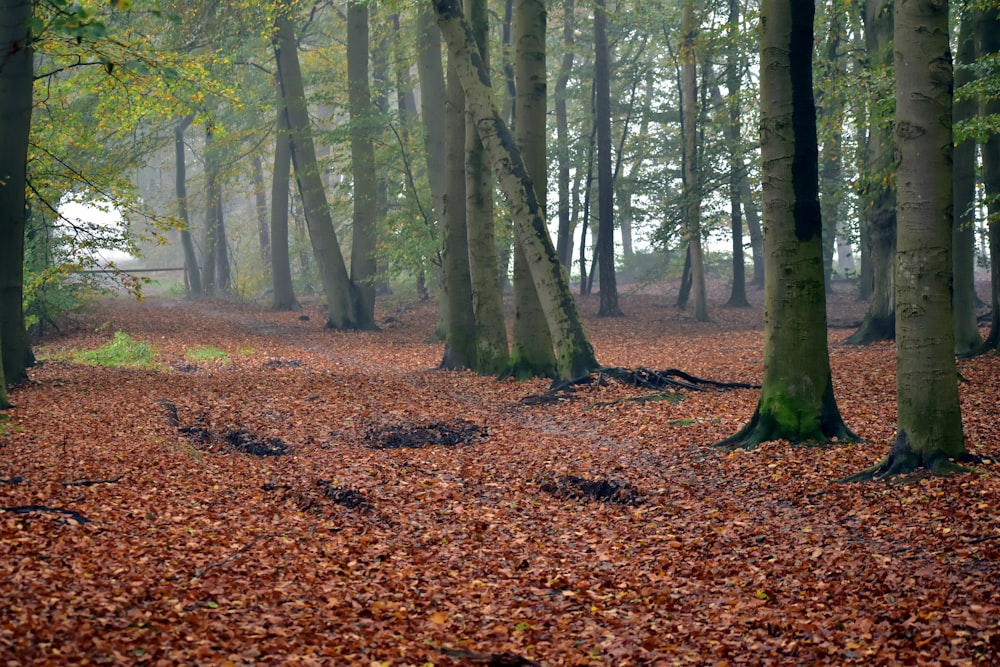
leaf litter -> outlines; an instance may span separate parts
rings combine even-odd
[[[756,404],[757,390],[680,391],[681,401],[631,401],[640,387],[598,381],[572,390],[583,401],[524,402],[549,390],[545,380],[520,383],[436,370],[442,345],[427,343],[436,315],[427,303],[385,312],[397,321],[378,334],[326,331],[317,304],[306,304],[308,319],[237,304],[201,304],[150,298],[144,305],[121,299],[98,303],[89,325],[38,348],[98,349],[117,329],[154,346],[160,363],[155,370],[107,368],[52,361],[31,370],[31,382],[12,393],[11,427],[0,442],[0,553],[0,654],[13,664],[143,664],[574,665],[997,664],[1000,660],[1000,535],[997,469],[988,457],[974,475],[845,486],[834,481],[871,464],[887,452],[894,433],[893,346],[840,346],[849,329],[830,332],[835,390],[846,422],[867,441],[812,448],[769,442],[752,452],[720,452],[709,446],[740,428]],[[760,382],[763,352],[761,310],[716,308],[708,325],[675,310],[669,288],[624,294],[626,318],[596,319],[597,296],[580,299],[599,360],[618,368],[679,369],[692,377],[752,385]],[[996,457],[1000,359],[989,356],[960,362],[966,436],[973,453]],[[209,344],[230,353],[232,363],[183,372],[184,351]],[[860,320],[864,306],[845,292],[833,296],[838,320]],[[238,442],[284,443],[283,455],[248,456],[226,439]]]

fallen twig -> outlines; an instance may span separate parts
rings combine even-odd
[[[120,475],[114,478],[104,479],[85,479],[62,482],[63,486],[89,486],[93,485],[115,483],[121,480],[124,476]]]
[[[24,478],[19,476],[15,476],[10,478],[0,478],[0,483],[7,484],[16,484],[27,483],[27,480]]]
[[[80,524],[88,523],[92,521],[76,511],[60,508],[36,505],[24,505],[26,506],[3,507],[0,511],[8,512],[16,514],[26,514],[38,512],[47,513],[53,513],[65,515]]]

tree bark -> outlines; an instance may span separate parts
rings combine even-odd
[[[745,264],[743,242],[743,221],[740,191],[741,179],[745,178],[746,166],[743,159],[742,142],[741,105],[740,98],[742,86],[742,59],[740,55],[740,23],[741,9],[739,0],[729,0],[727,63],[726,79],[729,98],[728,107],[728,124],[725,132],[729,151],[729,190],[733,257],[732,261],[733,273],[733,281],[730,298],[726,304],[731,307],[749,307],[746,289]],[[712,86],[713,97],[719,95],[718,86]]]
[[[762,442],[777,439],[817,442],[856,438],[843,423],[834,397],[827,342],[821,218],[818,197],[818,160],[815,107],[812,90],[812,63],[814,4],[788,0],[763,0],[761,10],[761,97],[762,179],[766,254],[764,375],[760,399],[752,419],[742,430],[720,443],[724,447],[752,448]]]
[[[614,182],[612,165],[610,90],[610,66],[611,54],[607,34],[607,10],[605,0],[596,0],[594,14],[595,63],[594,72],[595,102],[595,121],[597,132],[598,192],[598,238],[597,249],[600,283],[600,301],[599,316],[616,317],[623,315],[619,305],[615,269],[614,218]]]
[[[178,207],[178,215],[183,224],[180,234],[185,258],[185,274],[189,297],[200,298],[203,293],[201,278],[197,255],[192,237],[186,185],[186,155],[184,139],[184,134],[186,130],[194,120],[193,114],[187,116],[176,125],[174,130],[175,138],[175,189]]]
[[[983,177],[984,193],[987,204],[989,227],[989,239],[991,274],[991,300],[992,314],[990,331],[985,342],[987,349],[1000,349],[1000,133],[993,133],[982,146]],[[980,59],[1000,53],[1000,12],[996,8],[981,12],[976,25],[977,54]],[[1000,100],[995,95],[990,99],[985,101],[982,106],[981,115],[1000,115]]]
[[[261,253],[261,257],[266,266],[270,261],[270,236],[268,220],[268,207],[262,157],[256,152],[252,157],[252,162],[254,181],[255,211],[257,216],[258,226],[258,237]]]
[[[558,165],[558,207],[557,254],[561,263],[569,270],[572,262],[572,235],[571,218],[569,138],[567,100],[567,89],[570,74],[573,68],[575,41],[575,7],[574,0],[565,0],[563,4],[563,56],[554,89],[554,105],[557,137],[556,158]]]
[[[315,146],[313,142],[293,27],[286,7],[281,7],[276,15],[274,40],[278,77],[287,122],[290,129],[291,157],[311,242],[328,305],[327,327],[341,329],[375,329],[375,324],[361,304],[360,296],[350,280],[328,208],[323,184],[317,164]]]
[[[544,210],[547,178],[546,139],[546,112],[547,92],[545,52],[546,26],[545,3],[541,0],[516,0],[513,17],[516,96],[514,106],[517,115],[516,132],[517,145],[521,150],[526,171],[535,185],[535,194]],[[514,299],[514,315],[511,357],[511,374],[519,380],[534,377],[555,377],[556,365],[551,334],[522,249],[515,242],[513,283]]]
[[[952,156],[952,75],[947,4],[929,0],[901,0],[896,4],[894,44],[897,100],[895,116],[895,145],[898,158],[897,191],[898,249],[896,257],[896,333],[897,437],[891,452],[883,462],[851,479],[883,478],[890,475],[906,473],[920,467],[942,474],[958,469],[953,461],[966,457],[958,388],[958,373],[955,360],[951,298]]]
[[[683,87],[682,96],[683,169],[684,197],[686,212],[686,232],[691,262],[692,293],[694,300],[694,317],[696,321],[705,322],[709,320],[706,283],[701,233],[701,196],[697,122],[698,115],[697,90],[697,55],[696,44],[698,29],[694,14],[694,0],[685,0],[682,10],[682,27],[683,41],[681,50]]]
[[[300,306],[294,293],[289,252],[289,211],[291,164],[290,141],[286,112],[281,107],[282,101],[279,96],[276,124],[275,152],[272,175],[270,226],[273,299],[272,309],[278,311],[298,310]]]
[[[526,171],[516,143],[499,113],[493,98],[489,73],[478,54],[472,34],[455,0],[433,0],[440,26],[448,44],[450,54],[457,67],[473,118],[508,202],[514,222],[517,241],[524,250],[532,277],[553,337],[559,377],[565,379],[577,378],[587,374],[599,367],[592,347],[586,335],[581,317],[569,288],[565,270],[559,262],[547,230],[546,222],[532,182]]]

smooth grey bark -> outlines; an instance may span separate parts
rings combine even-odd
[[[743,242],[743,219],[740,192],[741,179],[745,178],[746,167],[742,152],[742,124],[740,119],[741,109],[740,96],[742,88],[742,59],[740,55],[739,39],[741,8],[740,0],[729,0],[729,14],[727,22],[727,30],[729,42],[727,49],[726,80],[729,98],[728,109],[728,123],[726,127],[725,135],[729,150],[729,173],[730,225],[732,236],[732,251],[733,282],[730,297],[726,305],[733,307],[749,307],[746,289],[745,264]],[[712,86],[712,98],[721,97],[717,86]]]
[[[270,262],[270,236],[268,220],[268,207],[263,166],[263,161],[259,153],[255,153],[251,158],[254,182],[254,201],[258,224],[258,237],[261,253],[261,257],[266,266]]]
[[[547,86],[545,57],[546,21],[545,3],[541,0],[517,0],[513,9],[513,22],[516,95],[514,107],[517,115],[516,132],[517,144],[521,150],[526,171],[535,185],[535,194],[543,209],[547,184],[546,117]],[[515,242],[513,283],[514,303],[514,320],[512,328],[511,373],[520,380],[535,377],[555,377],[556,363],[551,335],[522,248]]]
[[[525,252],[529,268],[552,334],[556,353],[558,374],[561,379],[572,379],[586,375],[599,367],[592,347],[586,335],[580,314],[569,288],[565,269],[558,261],[532,181],[526,172],[519,150],[494,101],[489,73],[478,53],[473,35],[455,0],[433,0],[438,20],[449,48],[450,60],[456,64],[467,99],[467,103],[511,211],[517,241]]]
[[[989,241],[991,273],[991,327],[985,343],[986,349],[1000,349],[1000,133],[993,133],[982,146],[983,177],[984,191],[989,219]],[[982,58],[1000,53],[1000,11],[993,9],[980,12],[976,27],[977,57]],[[982,103],[981,115],[1000,115],[1000,99],[994,97]]]
[[[420,100],[421,116],[424,127],[424,141],[427,163],[427,174],[435,212],[439,222],[444,221],[444,199],[446,190],[445,159],[445,110],[446,90],[441,48],[441,38],[433,9],[428,6],[421,10],[417,18],[417,70],[421,91]]]
[[[282,107],[285,112],[290,134],[292,163],[302,202],[304,215],[328,306],[327,327],[341,329],[375,329],[375,324],[361,304],[360,296],[350,279],[330,215],[323,184],[317,164],[315,146],[313,141],[293,26],[286,6],[282,6],[276,14],[274,43],[279,85],[282,92]]]
[[[360,318],[367,323],[374,323],[375,292],[378,203],[378,187],[371,124],[372,104],[369,85],[368,51],[369,45],[368,5],[364,2],[353,1],[348,4],[347,28],[348,105],[351,121],[350,130],[353,185],[353,208],[350,280],[356,291],[356,307]]]
[[[291,161],[290,139],[286,115],[279,99],[279,108],[276,121],[275,148],[272,178],[270,220],[270,253],[272,269],[272,309],[278,311],[296,310],[300,307],[294,291],[289,253],[289,220]]]
[[[752,448],[765,441],[783,439],[799,442],[855,439],[841,418],[834,396],[828,349],[820,208],[818,198],[818,154],[812,72],[814,3],[795,0],[763,0],[761,7],[761,53],[760,74],[762,177],[766,252],[764,373],[759,403],[747,426],[720,444],[725,447]]]
[[[483,143],[477,131],[469,99],[466,95],[466,153],[465,157],[467,222],[468,228],[469,259],[476,326],[477,354],[475,369],[480,373],[498,375],[506,373],[510,361],[503,301],[501,271],[497,248],[494,218],[494,178]],[[479,56],[488,68],[490,60],[488,33],[489,19],[486,0],[466,0],[470,21]]]
[[[575,9],[574,0],[563,0],[563,55],[554,89],[554,106],[556,125],[557,147],[556,145],[558,205],[557,255],[563,266],[569,269],[572,261],[572,239],[570,183],[570,171],[568,115],[567,102],[569,76],[573,70],[575,41]]]
[[[686,233],[690,255],[692,292],[694,299],[694,319],[702,323],[709,320],[701,225],[701,177],[699,160],[697,120],[698,116],[697,61],[696,42],[699,26],[695,18],[695,0],[685,0],[682,10],[681,28],[683,39],[681,50],[682,72],[682,91],[683,181],[686,216]]]
[[[194,114],[189,114],[178,123],[174,129],[175,165],[175,192],[178,208],[178,216],[183,224],[180,233],[181,241],[185,259],[185,276],[188,295],[195,298],[201,297],[203,293],[201,278],[197,255],[192,237],[186,185],[186,152],[184,140],[184,133],[194,120]]]
[[[608,12],[605,0],[596,0],[594,14],[595,60],[594,64],[595,120],[597,132],[598,198],[598,241],[596,251],[598,258],[600,285],[600,301],[599,316],[616,317],[623,315],[619,304],[616,280],[614,236],[614,181],[612,169],[610,90],[611,52],[607,34]]]

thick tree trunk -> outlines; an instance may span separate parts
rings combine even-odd
[[[498,257],[494,219],[494,177],[481,139],[477,131],[467,95],[466,100],[466,191],[470,269],[471,273],[478,353],[475,368],[480,373],[498,375],[506,373],[510,362],[506,324],[504,314],[501,271]],[[485,65],[489,67],[488,14],[486,0],[465,0],[469,10],[470,24],[476,39],[477,51]]]
[[[955,359],[951,300],[952,154],[952,76],[947,4],[928,0],[906,0],[898,3],[895,12],[896,91],[895,135],[898,160],[897,191],[898,250],[896,260],[897,439],[889,456],[881,463],[852,479],[880,478],[924,467],[938,474],[957,470],[953,461],[966,457],[958,388],[958,374]]]
[[[516,136],[527,173],[535,184],[535,195],[544,208],[547,178],[546,143],[546,111],[547,93],[545,51],[546,22],[545,3],[541,0],[516,0],[513,17],[516,91],[515,107],[517,115]],[[514,243],[514,315],[511,357],[511,373],[518,379],[555,376],[556,366],[551,335],[522,249]]]
[[[526,171],[515,141],[500,115],[493,99],[489,73],[478,54],[472,33],[454,0],[433,0],[442,31],[448,44],[450,54],[458,69],[473,118],[508,202],[514,222],[516,238],[523,250],[553,338],[560,378],[569,379],[588,374],[599,366],[584,329],[582,319],[570,292],[564,267],[558,261],[533,184]]]
[[[26,216],[26,168],[31,122],[33,83],[33,54],[28,24],[32,13],[32,3],[26,0],[3,0],[0,6],[0,88],[0,200],[0,297],[0,407],[8,407],[6,384],[21,381],[27,377],[26,368],[35,361],[27,338],[23,311],[23,275]]]
[[[449,59],[445,113],[446,194],[444,204],[442,263],[447,322],[445,329],[445,349],[440,367],[447,369],[475,369],[477,361],[476,327],[470,269],[469,245],[466,218],[466,194],[465,159],[466,153],[465,104],[464,95],[454,62]]]
[[[767,440],[823,441],[856,437],[844,425],[834,397],[828,352],[822,246],[822,224],[818,199],[818,162],[815,107],[812,94],[813,4],[789,0],[766,0],[762,3],[761,90],[762,180],[763,189],[766,263],[765,300],[765,352],[763,385],[757,409],[747,426],[723,442],[722,446],[751,448]]]
[[[196,298],[202,297],[203,292],[200,271],[196,252],[191,232],[191,228],[186,187],[186,153],[184,139],[184,133],[193,121],[193,114],[187,116],[176,125],[174,130],[175,138],[175,190],[178,207],[178,215],[183,224],[180,234],[185,258],[185,273],[189,296]]]
[[[955,145],[953,172],[953,263],[954,285],[953,296],[955,353],[960,356],[975,354],[984,346],[979,332],[976,312],[975,263],[976,142],[971,138]],[[972,11],[964,10],[959,18],[959,27],[957,63],[954,86],[956,90],[973,79],[973,75],[964,65],[971,65],[975,59],[975,47]],[[964,99],[954,103],[954,123],[973,117],[977,111],[975,99]]]
[[[313,142],[293,27],[287,11],[280,7],[275,20],[275,48],[279,83],[290,134],[292,161],[312,245],[328,306],[327,327],[341,329],[375,329],[375,324],[361,303],[360,296],[351,282],[333,225],[317,163],[315,147]]]
[[[284,109],[279,108],[276,123],[275,151],[272,178],[270,223],[273,300],[271,309],[279,311],[298,310],[299,306],[294,291],[289,253],[289,207],[291,166],[290,139]]]
[[[605,0],[596,0],[594,16],[595,56],[594,81],[595,95],[595,121],[597,132],[598,194],[598,238],[597,249],[600,283],[600,301],[599,316],[616,317],[624,315],[619,307],[615,270],[614,219],[614,181],[612,165],[610,90],[610,64],[611,56],[607,33],[607,10]]]
[[[378,224],[378,190],[372,134],[371,111],[372,106],[369,85],[368,51],[369,43],[368,6],[365,2],[353,1],[348,4],[347,37],[347,60],[353,188],[353,210],[350,279],[356,290],[358,315],[365,322],[374,323],[375,283],[377,269],[375,256]]]

